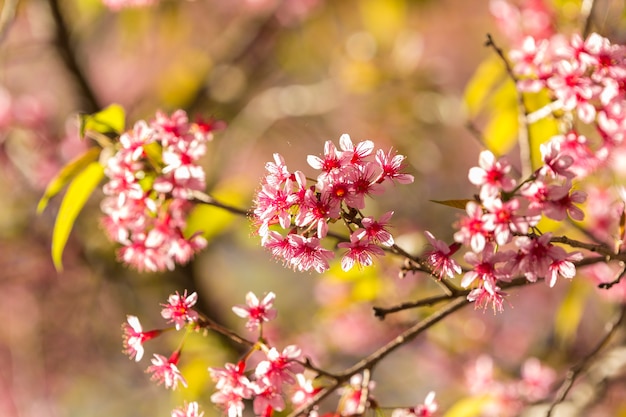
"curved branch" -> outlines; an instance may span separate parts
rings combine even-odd
[[[51,13],[55,26],[55,40],[54,44],[67,69],[73,77],[79,89],[83,100],[83,107],[81,110],[87,113],[96,113],[101,107],[99,101],[76,57],[75,47],[72,42],[68,26],[63,16],[58,0],[49,0]]]
[[[412,326],[376,351],[344,371],[336,375],[337,379],[319,392],[309,401],[290,413],[288,417],[294,417],[307,414],[316,405],[333,392],[343,383],[350,379],[350,377],[358,373],[376,366],[380,361],[400,347],[406,344],[423,332],[449,315],[462,308],[470,303],[466,298],[457,298],[438,311]]]
[[[555,399],[551,404],[547,412],[546,417],[551,417],[554,410],[557,405],[563,402],[570,391],[575,381],[588,367],[601,350],[605,347],[624,319],[626,315],[626,304],[622,304],[618,313],[612,321],[605,326],[605,334],[592,351],[587,354],[583,359],[569,370],[563,382],[558,391]]]

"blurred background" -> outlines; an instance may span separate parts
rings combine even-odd
[[[343,274],[337,264],[325,275],[295,273],[274,262],[262,248],[247,219],[212,208],[202,208],[193,219],[211,243],[187,266],[165,274],[139,274],[115,262],[115,247],[100,230],[100,192],[95,193],[79,217],[65,251],[63,272],[55,272],[50,255],[52,229],[61,198],[54,198],[44,213],[37,216],[36,205],[48,182],[62,166],[93,144],[79,138],[77,113],[92,113],[114,102],[126,108],[128,125],[153,116],[156,110],[186,109],[190,114],[224,120],[229,126],[214,139],[204,161],[210,194],[247,210],[273,152],[282,153],[291,169],[306,169],[306,154],[321,154],[324,142],[348,133],[355,142],[367,139],[407,156],[407,171],[416,176],[414,184],[393,188],[367,208],[370,216],[394,209],[394,233],[400,246],[416,254],[425,248],[424,229],[450,242],[457,211],[429,201],[472,197],[465,178],[482,147],[472,130],[486,127],[506,135],[516,126],[490,126],[486,115],[468,113],[464,100],[465,89],[479,66],[495,54],[484,46],[487,32],[504,48],[515,42],[515,36],[500,30],[490,1],[426,0],[194,0],[164,0],[151,7],[110,11],[98,0],[4,0],[4,11],[17,2],[14,18],[4,32],[0,49],[0,384],[0,415],[7,417],[166,416],[185,399],[197,399],[208,416],[218,414],[209,400],[213,387],[205,368],[235,360],[240,352],[215,335],[190,338],[179,364],[191,387],[172,393],[154,385],[144,371],[153,352],[168,355],[179,343],[175,333],[149,343],[145,359],[139,365],[122,354],[121,327],[127,314],[138,315],[145,328],[161,327],[160,306],[173,291],[198,291],[201,311],[246,335],[242,320],[230,312],[231,305],[243,303],[246,291],[277,293],[278,319],[268,326],[268,336],[279,347],[295,342],[322,368],[338,372],[374,350],[431,310],[410,311],[377,320],[371,306],[384,306],[439,293],[439,288],[424,276],[399,277],[401,260],[388,257],[369,269]],[[524,359],[535,355],[562,373],[597,342],[612,305],[599,299],[592,286],[581,282],[576,291],[566,282],[549,291],[541,285],[512,293],[503,314],[468,309],[440,324],[381,363],[374,374],[378,401],[385,406],[414,406],[434,389],[443,410],[468,394],[464,370],[481,352],[493,356],[503,378],[515,378]],[[551,17],[569,29],[579,26],[580,1],[517,2],[559,11]],[[604,34],[617,42],[624,32],[623,22],[610,11],[614,2],[600,2]],[[609,392],[589,415],[611,415],[622,400]],[[569,314],[577,315],[573,326],[562,330]],[[555,331],[558,314],[562,314],[560,331]],[[511,99],[489,104],[510,106]],[[564,311],[564,298],[575,306]]]

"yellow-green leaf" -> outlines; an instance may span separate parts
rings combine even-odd
[[[104,134],[111,133],[120,134],[124,131],[125,125],[125,112],[122,106],[116,104],[112,104],[102,110],[93,114],[80,115],[80,133],[81,137],[84,137],[86,131],[92,131]]]
[[[587,298],[588,288],[581,280],[574,279],[570,282],[568,282],[569,286],[568,290],[556,313],[555,320],[555,333],[557,340],[564,344],[569,344],[575,336],[582,316]]]
[[[487,395],[483,396],[471,397],[463,399],[457,402],[445,413],[443,417],[472,417],[481,416],[485,407],[492,399]]]
[[[87,167],[91,163],[97,160],[100,154],[100,148],[91,148],[67,164],[60,171],[49,183],[44,193],[37,206],[37,211],[40,215],[46,207],[50,199],[60,192],[76,175]]]
[[[62,271],[62,255],[71,230],[78,214],[82,209],[87,200],[104,176],[104,168],[97,162],[91,162],[83,171],[76,175],[74,179],[69,186],[61,204],[55,223],[53,231],[52,244],[52,258],[57,271]]]
[[[499,57],[492,55],[481,63],[468,83],[464,95],[464,100],[468,115],[471,118],[477,115],[483,108],[487,99],[491,94],[496,86],[501,83],[505,73],[503,63]]]
[[[435,203],[454,208],[465,210],[468,202],[473,201],[475,201],[471,199],[454,199],[450,200],[429,200],[434,203]]]

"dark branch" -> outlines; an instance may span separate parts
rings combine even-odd
[[[607,344],[622,322],[626,314],[626,304],[622,304],[618,313],[612,321],[606,324],[605,329],[605,334],[592,351],[588,354],[578,363],[569,370],[563,382],[558,391],[555,399],[551,404],[547,412],[546,417],[551,417],[554,409],[558,404],[562,403],[570,391],[576,379],[587,369],[594,359]]]
[[[80,91],[80,95],[82,99],[82,111],[89,113],[96,113],[101,107],[100,103],[76,57],[75,45],[72,43],[70,33],[66,22],[63,16],[58,0],[49,0],[51,13],[55,26],[55,40],[54,44],[57,51],[74,80]]]

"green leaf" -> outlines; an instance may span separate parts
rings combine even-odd
[[[483,395],[485,396],[471,397],[463,399],[457,402],[445,413],[443,417],[474,417],[481,416],[485,407],[492,399],[489,395]]]
[[[451,200],[429,200],[434,203],[435,203],[454,208],[465,210],[468,202],[474,201],[476,200],[468,199],[455,199]]]
[[[97,160],[100,154],[100,148],[91,148],[67,164],[61,170],[49,183],[44,193],[37,206],[37,213],[40,214],[45,210],[50,199],[60,192],[75,176],[83,170],[91,163]]]
[[[468,114],[470,118],[474,117],[481,112],[486,103],[488,98],[496,87],[501,83],[505,73],[503,63],[499,57],[492,55],[481,63],[468,83],[464,95],[464,100]]]
[[[104,175],[104,168],[97,162],[92,162],[81,172],[76,176],[69,186],[61,204],[54,226],[51,251],[54,264],[57,271],[62,271],[62,255],[70,233],[78,213],[81,211],[89,197],[100,182]]]
[[[125,112],[122,106],[116,104],[112,104],[104,109],[94,114],[80,115],[80,136],[84,137],[86,131],[94,131],[102,134],[113,133],[119,135],[125,130]]]

